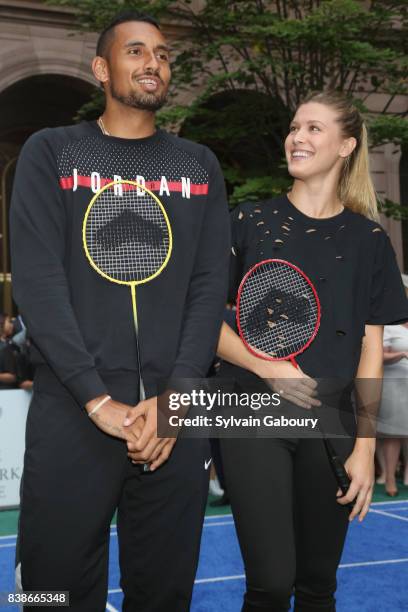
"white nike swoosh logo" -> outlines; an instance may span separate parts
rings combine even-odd
[[[212,461],[212,458],[208,459],[210,460],[204,462],[204,466],[206,470],[207,470],[210,465]]]

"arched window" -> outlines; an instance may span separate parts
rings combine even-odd
[[[29,77],[17,82],[0,93],[0,106],[2,110],[0,114],[0,256],[0,311],[10,313],[14,311],[11,295],[10,254],[8,232],[8,218],[13,179],[18,154],[26,139],[33,133],[45,127],[72,124],[78,110],[90,97],[94,87],[81,79],[61,75],[45,74]]]

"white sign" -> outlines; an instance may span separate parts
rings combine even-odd
[[[20,502],[20,482],[23,470],[23,465],[25,445],[25,428],[28,409],[31,399],[31,392],[23,390],[0,390],[0,509],[18,506]]]

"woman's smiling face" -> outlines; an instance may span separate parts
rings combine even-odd
[[[295,178],[302,180],[329,173],[337,166],[340,171],[346,157],[352,152],[356,145],[356,138],[345,138],[341,131],[341,125],[338,120],[338,113],[332,107],[316,102],[308,102],[299,107],[290,125],[289,133],[285,141],[285,151],[289,173]]]

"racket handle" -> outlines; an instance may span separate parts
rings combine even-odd
[[[351,481],[343,464],[340,458],[337,454],[329,440],[325,438],[323,438],[328,457],[335,477],[338,485],[344,496],[349,488]],[[354,501],[347,504],[350,513],[354,506]]]

